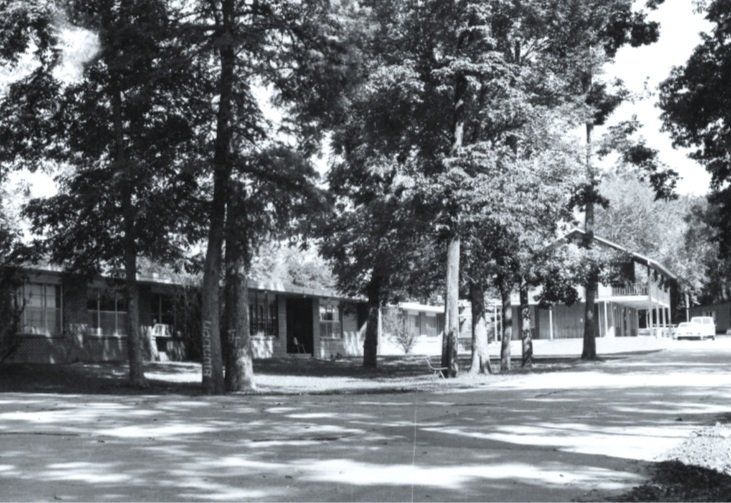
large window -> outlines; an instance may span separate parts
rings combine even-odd
[[[278,336],[278,305],[276,295],[250,290],[249,293],[249,313],[250,331],[251,335],[257,335]]]
[[[171,326],[171,327],[175,325],[175,309],[173,297],[169,295],[157,294],[152,294],[150,307],[153,324],[163,324]]]
[[[319,314],[320,324],[320,336],[323,338],[338,338],[342,337],[342,332],[339,308],[338,308],[337,304],[327,303],[325,301],[321,301]]]
[[[87,305],[89,317],[89,329],[92,334],[110,336],[118,336],[126,334],[127,321],[127,305],[123,293],[119,291],[107,289],[89,288],[88,293],[88,301]]]
[[[61,310],[60,287],[56,285],[29,283],[18,289],[18,302],[23,308],[21,319],[21,333],[45,335],[59,335],[61,331]]]

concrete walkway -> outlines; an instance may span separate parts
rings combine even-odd
[[[477,389],[422,393],[206,397],[30,394],[0,393],[0,500],[144,500],[409,501],[468,500],[517,501],[591,499],[608,491],[622,491],[642,481],[646,468],[702,424],[712,424],[731,409],[731,341],[720,340],[677,344],[663,351],[579,366],[572,370],[487,379]]]

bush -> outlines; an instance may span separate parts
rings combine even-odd
[[[400,309],[394,308],[385,308],[382,312],[382,327],[385,334],[402,348],[405,354],[409,354],[415,343],[415,335],[407,329],[406,321],[406,317]]]

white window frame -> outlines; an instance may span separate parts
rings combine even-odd
[[[323,339],[342,339],[343,335],[341,313],[342,315],[342,310],[339,304],[335,302],[320,302],[319,309],[320,337]],[[326,319],[322,316],[328,313],[334,313],[331,319]]]
[[[89,295],[87,291],[87,313],[96,312],[96,327],[88,330],[89,334],[98,337],[126,337],[126,323],[122,323],[120,328],[120,313],[129,316],[129,311],[119,311],[119,299],[124,295],[122,290],[93,286],[88,288],[93,289],[96,293],[96,309],[92,311],[88,309]],[[110,290],[114,296],[114,311],[100,310],[101,290]],[[102,332],[101,323],[101,313],[113,313],[115,322],[114,325],[114,333],[110,334],[106,334]]]

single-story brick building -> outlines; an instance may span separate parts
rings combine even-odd
[[[24,306],[20,322],[20,346],[10,361],[61,363],[77,361],[114,361],[127,359],[126,339],[127,309],[121,282],[112,278],[98,277],[91,280],[49,268],[24,269],[23,284],[17,291],[18,304]],[[262,282],[251,281],[249,285],[250,323],[254,353],[257,358],[294,354],[326,358],[337,354],[353,356],[361,355],[368,309],[364,302],[346,298],[331,291],[311,289],[277,282]],[[184,299],[198,293],[196,287],[188,287],[157,277],[140,277],[139,282],[139,322],[146,339],[148,356],[152,358],[182,359],[187,357],[185,334],[191,332],[191,307]],[[192,320],[197,327],[200,320]]]

